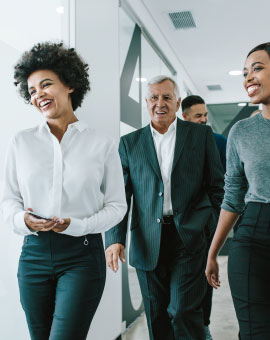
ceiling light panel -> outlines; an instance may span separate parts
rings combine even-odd
[[[172,12],[168,13],[169,16],[176,30],[177,29],[185,29],[196,28],[196,25],[193,17],[191,12],[189,11],[184,11],[180,12]]]
[[[60,14],[64,14],[64,6],[60,6],[56,8],[56,12]]]
[[[233,76],[237,76],[242,75],[242,71],[240,70],[231,70],[233,71],[229,71],[229,75]]]

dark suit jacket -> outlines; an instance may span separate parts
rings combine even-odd
[[[217,146],[219,152],[222,165],[223,165],[224,171],[226,171],[226,152],[227,140],[224,136],[220,134],[214,133],[214,136]]]
[[[216,223],[223,195],[223,171],[213,134],[209,126],[182,121],[177,118],[177,126],[175,150],[171,176],[171,195],[174,219],[175,224],[184,245],[191,252],[197,252],[204,247],[206,241],[205,236],[205,227],[210,218],[213,218],[213,208],[215,212],[215,223]],[[132,195],[133,203],[131,225],[130,264],[138,269],[147,271],[152,270],[156,267],[159,255],[163,210],[163,196],[164,188],[158,161],[152,136],[150,125],[122,137],[120,141],[119,151],[122,164],[126,191],[126,196],[129,209]],[[121,222],[106,233],[106,247],[115,243],[125,244],[128,220],[128,212]]]

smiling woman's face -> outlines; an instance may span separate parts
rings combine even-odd
[[[267,52],[263,50],[259,50],[261,51],[256,51],[249,55],[245,62],[245,66],[243,70],[244,80],[244,86],[253,104],[257,104],[261,103],[265,105],[270,105],[270,58]]]
[[[57,74],[52,71],[48,70],[39,70],[34,72],[29,76],[28,81],[28,90],[31,97],[31,102],[44,117],[48,119],[55,119],[72,110],[72,105],[71,101],[70,94],[73,90],[62,83]]]

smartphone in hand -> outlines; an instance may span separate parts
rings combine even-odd
[[[49,221],[51,221],[51,218],[48,218],[35,213],[31,211],[27,211],[27,213],[31,214],[33,216],[38,219],[43,219]]]

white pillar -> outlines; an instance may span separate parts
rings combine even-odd
[[[101,0],[95,1],[77,0],[75,3],[75,48],[89,65],[89,69],[91,86],[91,91],[83,103],[82,107],[77,110],[78,118],[87,122],[90,126],[103,133],[111,135],[117,139],[119,138],[120,116],[119,49],[118,4],[118,0]],[[94,319],[87,339],[108,340],[112,340],[121,334],[122,312],[122,296],[121,269],[116,275],[108,270],[106,284],[103,296],[99,307]],[[71,26],[70,37],[74,34]],[[70,12],[71,18],[74,13]]]

